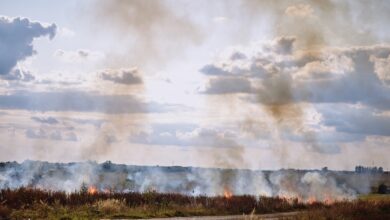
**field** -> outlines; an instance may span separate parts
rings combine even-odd
[[[0,219],[89,219],[112,218],[142,218],[187,216],[244,215],[296,211],[301,211],[301,214],[297,215],[296,219],[319,219],[390,219],[390,201],[387,196],[371,196],[353,201],[343,201],[326,204],[314,201],[309,203],[303,203],[295,199],[261,197],[257,198],[252,196],[219,196],[215,197],[197,196],[189,196],[178,194],[164,194],[155,192],[135,193],[137,192],[126,193],[83,191],[70,193],[58,192],[27,188],[21,188],[13,190],[7,189],[0,191]]]

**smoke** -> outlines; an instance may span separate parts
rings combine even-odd
[[[272,48],[274,53],[284,56],[292,56],[292,52],[300,50],[307,54],[312,53],[319,57],[323,54],[328,46],[363,45],[377,44],[389,39],[389,37],[383,16],[387,17],[386,12],[390,6],[384,1],[380,1],[374,6],[367,8],[363,1],[345,1],[341,2],[329,0],[305,1],[294,2],[281,0],[277,1],[250,0],[241,2],[242,10],[255,21],[265,19],[268,23],[270,35],[274,37],[285,36],[295,36],[293,37],[281,37],[276,39]],[[339,147],[327,146],[318,142],[316,131],[308,127],[305,122],[307,117],[306,112],[311,106],[307,103],[302,102],[309,93],[305,87],[295,88],[293,83],[292,74],[294,70],[290,66],[300,66],[301,60],[288,60],[287,62],[283,61],[272,68],[267,69],[268,73],[262,80],[257,93],[257,99],[260,107],[272,118],[277,129],[273,145],[279,156],[282,164],[289,155],[290,151],[284,142],[280,141],[282,133],[287,130],[300,136],[308,150],[322,153],[333,152],[327,148],[335,149]],[[250,93],[251,88],[239,91],[245,93]],[[370,15],[366,21],[364,14]],[[225,88],[219,88],[219,91],[226,91]],[[253,123],[253,119],[245,120]],[[352,38],[344,36],[355,36]]]
[[[184,49],[189,45],[200,43],[202,39],[201,33],[197,27],[185,14],[172,10],[173,7],[166,1],[134,0],[131,1],[121,0],[115,1],[100,1],[93,6],[91,15],[95,25],[98,22],[98,31],[105,30],[112,32],[116,43],[112,46],[116,49],[112,49],[106,57],[104,66],[110,68],[99,74],[100,78],[106,81],[110,81],[116,85],[104,84],[102,89],[106,92],[110,93],[123,95],[130,94],[136,94],[138,98],[142,99],[145,92],[144,76],[149,73],[151,64],[156,64],[161,66],[172,57],[179,56]],[[120,114],[116,115],[104,115],[103,117],[106,122],[96,135],[96,140],[90,145],[85,147],[82,153],[82,157],[88,159],[104,159],[111,152],[113,143],[124,142],[129,133],[136,133],[144,127],[148,122],[147,114]],[[149,106],[140,106],[146,110]]]
[[[168,1],[136,0],[129,1],[123,0],[115,1],[99,1],[93,9],[93,19],[99,20],[99,28],[103,27],[112,31],[124,39],[122,47],[123,51],[113,51],[110,55],[111,59],[109,62],[117,64],[120,63],[138,65],[144,66],[150,64],[162,64],[173,56],[179,56],[184,49],[190,45],[201,43],[203,35],[195,23],[190,20],[185,14],[172,10],[172,5],[168,5]]]
[[[281,170],[277,171],[258,171],[230,169],[228,170],[208,168],[173,167],[159,167],[131,166],[116,164],[109,162],[98,164],[94,162],[70,163],[53,163],[33,161],[26,161],[21,164],[10,162],[0,164],[0,189],[24,187],[33,187],[50,190],[60,190],[68,192],[79,190],[83,184],[96,187],[100,191],[135,192],[155,191],[165,193],[180,193],[190,195],[223,195],[226,186],[233,195],[276,196],[287,198],[297,198],[308,203],[312,200],[329,202],[337,200],[354,199],[358,193],[368,193],[371,187],[384,179],[365,174],[358,174],[350,172]],[[228,171],[230,180],[222,180],[226,184],[222,186],[220,176]]]

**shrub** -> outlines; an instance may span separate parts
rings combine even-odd
[[[379,185],[378,189],[378,193],[381,194],[386,194],[387,192],[387,186],[386,185],[382,183],[382,184]]]

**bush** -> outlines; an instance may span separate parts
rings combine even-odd
[[[384,184],[380,184],[378,188],[378,193],[381,194],[386,194],[387,192],[387,186]]]

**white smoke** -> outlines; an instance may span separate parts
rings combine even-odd
[[[354,199],[360,193],[367,193],[374,182],[374,178],[367,178],[371,175],[357,174],[352,172],[320,171],[283,170],[275,171],[229,170],[220,169],[177,167],[152,167],[119,165],[108,162],[100,164],[93,162],[71,163],[66,164],[31,161],[26,161],[21,164],[10,162],[0,164],[0,189],[26,187],[32,187],[50,190],[57,190],[71,192],[79,190],[82,185],[95,186],[99,191],[138,192],[154,191],[165,193],[179,193],[189,195],[206,195],[211,196],[222,195],[227,188],[233,195],[276,196],[290,198],[297,198],[303,201],[329,201]]]

